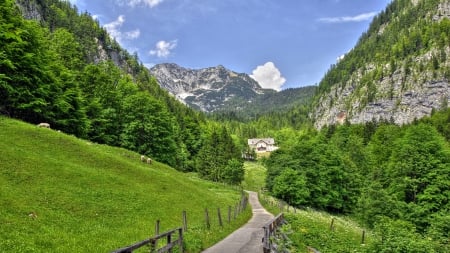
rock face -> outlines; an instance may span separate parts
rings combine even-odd
[[[354,87],[347,87],[343,89],[333,89],[330,94],[334,92],[340,95],[336,97],[331,95],[321,98],[320,103],[314,112],[313,116],[316,120],[314,125],[318,128],[336,123],[341,124],[347,120],[352,124],[363,123],[374,120],[379,121],[388,120],[400,125],[412,122],[414,119],[418,119],[431,114],[432,109],[439,109],[446,107],[450,104],[450,85],[448,80],[432,80],[421,83],[414,83],[409,89],[402,91],[398,90],[398,93],[392,97],[380,97],[374,101],[366,104],[362,101],[354,96]],[[391,90],[391,80],[387,79],[379,83],[378,87],[380,91],[388,89]],[[401,85],[398,81],[394,89],[399,89]],[[326,106],[333,103],[332,107]]]
[[[351,123],[363,123],[374,120],[381,121],[381,120],[392,121],[398,124],[405,124],[431,114],[433,109],[442,109],[450,106],[450,56],[450,44],[439,47],[431,47],[425,50],[416,51],[400,60],[382,62],[368,58],[364,66],[351,72],[345,82],[335,83],[327,93],[321,95],[315,102],[314,108],[310,115],[314,122],[316,128],[320,128],[326,125],[339,124],[347,121]],[[444,20],[450,18],[450,0],[441,0],[434,10],[426,15],[421,22],[427,20],[428,24],[435,24]],[[383,23],[375,36],[383,36],[384,31],[390,27],[390,23]],[[414,0],[413,6],[425,0]],[[397,16],[391,20],[398,20]]]
[[[261,94],[274,91],[262,89],[258,83],[248,75],[243,73],[237,73],[220,66],[201,69],[189,69],[181,67],[176,64],[158,64],[150,69],[151,74],[157,79],[161,87],[167,90],[179,100],[193,108],[207,112],[211,112],[221,108],[226,104],[235,101],[251,101]]]
[[[16,3],[24,17],[24,18],[29,19],[40,21],[42,20],[41,11],[41,10],[37,4],[33,1],[20,0],[16,0]]]

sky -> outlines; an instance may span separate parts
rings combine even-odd
[[[318,84],[328,69],[355,46],[361,34],[367,30],[373,17],[386,8],[392,0],[100,0],[69,0],[82,12],[86,11],[99,21],[120,44],[125,49],[131,53],[136,52],[144,65],[150,67],[160,63],[175,63],[185,68],[198,69],[222,65],[226,68],[239,73],[246,73],[259,82],[262,87],[278,90]]]

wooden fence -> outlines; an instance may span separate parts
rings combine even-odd
[[[183,232],[186,232],[188,229],[188,225],[187,212],[183,210],[182,215],[182,227],[176,228],[161,234],[159,233],[160,229],[160,220],[157,220],[155,226],[155,232],[156,236],[150,238],[136,243],[132,245],[112,251],[111,253],[130,253],[144,246],[150,246],[150,252],[160,253],[171,252],[174,247],[178,246],[180,253],[184,252],[183,251]],[[248,197],[243,192],[242,195],[241,200],[237,203],[235,207],[228,206],[228,212],[226,218],[227,222],[230,223],[232,218],[236,219],[239,214],[243,212],[246,208],[248,204]],[[205,227],[209,230],[211,226],[211,222],[208,208],[205,208]],[[219,226],[223,227],[223,222],[221,209],[217,207],[217,217]],[[160,246],[157,242],[166,237],[166,244],[160,248],[156,248]],[[178,236],[176,240],[173,240],[176,233],[178,231]]]
[[[279,227],[286,223],[285,219],[284,218],[283,213],[281,213],[278,215],[263,226],[264,232],[264,236],[262,240],[263,242],[263,252],[265,253],[278,252],[277,246],[274,242],[273,244],[274,239],[277,235]],[[281,233],[279,235],[283,236]]]
[[[168,252],[172,252],[172,249],[178,246],[179,252],[183,253],[183,230],[180,226],[179,228],[174,229],[155,236],[153,237],[123,248],[114,251],[111,253],[131,253],[135,250],[147,245],[150,247],[150,252],[155,252],[159,253]],[[158,241],[166,237],[166,243],[160,248],[158,248]],[[174,241],[172,235],[176,234],[178,231],[178,238]]]
[[[284,213],[282,212],[291,213],[297,213],[297,208],[291,206],[285,202],[281,200],[271,197],[269,197],[261,192],[259,194],[260,198],[261,197],[263,202],[269,205],[279,208],[279,209],[282,213],[280,213],[277,217],[283,214]],[[266,228],[265,228],[270,222],[264,226],[265,231],[265,235],[263,239],[264,246],[263,244],[264,253],[268,253],[273,252],[277,253],[276,246],[274,245],[267,245],[266,241],[270,241],[271,239],[269,238],[274,238],[275,233],[271,236],[269,236],[267,240],[266,237]],[[310,253],[320,253],[320,251],[312,247],[308,246],[307,247],[307,251]],[[332,219],[330,227],[330,231],[334,229],[334,219]],[[365,231],[363,231],[362,239],[362,243],[364,243],[365,237]],[[288,222],[283,219],[283,224],[287,223]],[[288,237],[282,234],[280,236],[287,238]],[[299,208],[302,210],[306,210],[306,208]],[[275,218],[271,221],[273,221],[277,218]],[[275,232],[276,232],[276,226],[275,228]],[[267,250],[265,249],[268,248]]]

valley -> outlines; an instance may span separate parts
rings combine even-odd
[[[262,85],[250,74],[236,72],[222,65],[193,69],[173,63],[148,64],[142,62],[137,52],[129,53],[121,44],[131,42],[137,31],[112,33],[111,26],[101,26],[97,16],[79,10],[71,1],[49,0],[0,0],[0,170],[0,252],[98,252],[111,251],[152,236],[157,219],[163,232],[181,225],[183,211],[187,211],[188,223],[184,244],[185,252],[201,252],[243,225],[251,218],[252,212],[248,207],[225,224],[205,217],[219,210],[230,210],[240,204],[243,189],[259,192],[262,205],[274,214],[284,211],[289,224],[283,228],[291,240],[279,242],[294,252],[305,252],[309,246],[324,252],[449,252],[450,210],[450,35],[450,0],[392,0],[380,14],[371,13],[372,22],[352,48],[331,66],[317,85],[281,90],[276,89],[285,81],[274,64],[270,64],[275,85]],[[247,141],[254,138],[273,139],[278,150],[257,155]],[[147,53],[164,59],[179,42],[175,40],[158,43],[159,49]],[[119,6],[133,8],[141,4],[156,12],[147,2],[136,1],[132,7],[121,0]],[[125,24],[125,16],[119,16],[112,28],[118,29]],[[341,21],[337,19],[319,19],[319,23]]]

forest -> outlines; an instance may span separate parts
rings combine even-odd
[[[447,104],[440,110],[435,110],[430,117],[419,119],[409,125],[399,126],[387,121],[354,125],[348,124],[327,126],[319,130],[313,128],[308,114],[314,104],[302,104],[282,112],[274,111],[242,119],[241,115],[232,113],[206,115],[186,107],[162,89],[139,60],[138,55],[126,52],[87,12],[81,13],[67,1],[51,0],[0,0],[0,114],[32,123],[48,122],[52,128],[97,143],[126,148],[141,153],[184,172],[197,172],[201,177],[214,181],[239,185],[244,176],[242,156],[248,138],[273,136],[281,148],[262,161],[267,168],[267,189],[275,196],[298,208],[309,207],[340,215],[349,215],[380,234],[384,241],[372,252],[449,252],[450,244],[450,112]],[[416,52],[436,46],[441,55],[435,55],[423,68],[436,70],[442,58],[446,58],[444,47],[449,45],[450,23],[448,19],[432,25],[424,21],[412,26],[407,35],[403,30],[414,22],[409,17],[423,15],[440,1],[420,1],[419,5],[410,9],[415,15],[400,15],[394,29],[386,31],[383,36],[372,36],[392,15],[412,3],[408,0],[392,1],[386,11],[377,16],[368,31],[341,63],[332,66],[316,90],[316,98],[328,91],[332,85],[345,83],[351,72],[365,65],[373,54],[379,66],[387,62],[391,67],[401,63],[419,64],[407,60]],[[25,19],[22,12],[32,14],[33,18]],[[448,65],[442,74],[449,79]]]
[[[365,124],[355,125],[346,124],[337,126],[329,126],[319,131],[312,129],[296,137],[296,143],[275,151],[265,162],[268,172],[266,187],[277,197],[296,207],[311,207],[337,214],[349,215],[393,240],[400,240],[382,245],[375,252],[392,252],[385,249],[402,244],[408,245],[404,252],[444,252],[449,249],[450,215],[450,109],[436,112],[432,116],[418,120],[410,125],[398,126],[389,122],[369,122]],[[403,227],[404,234],[398,234],[394,228]]]

